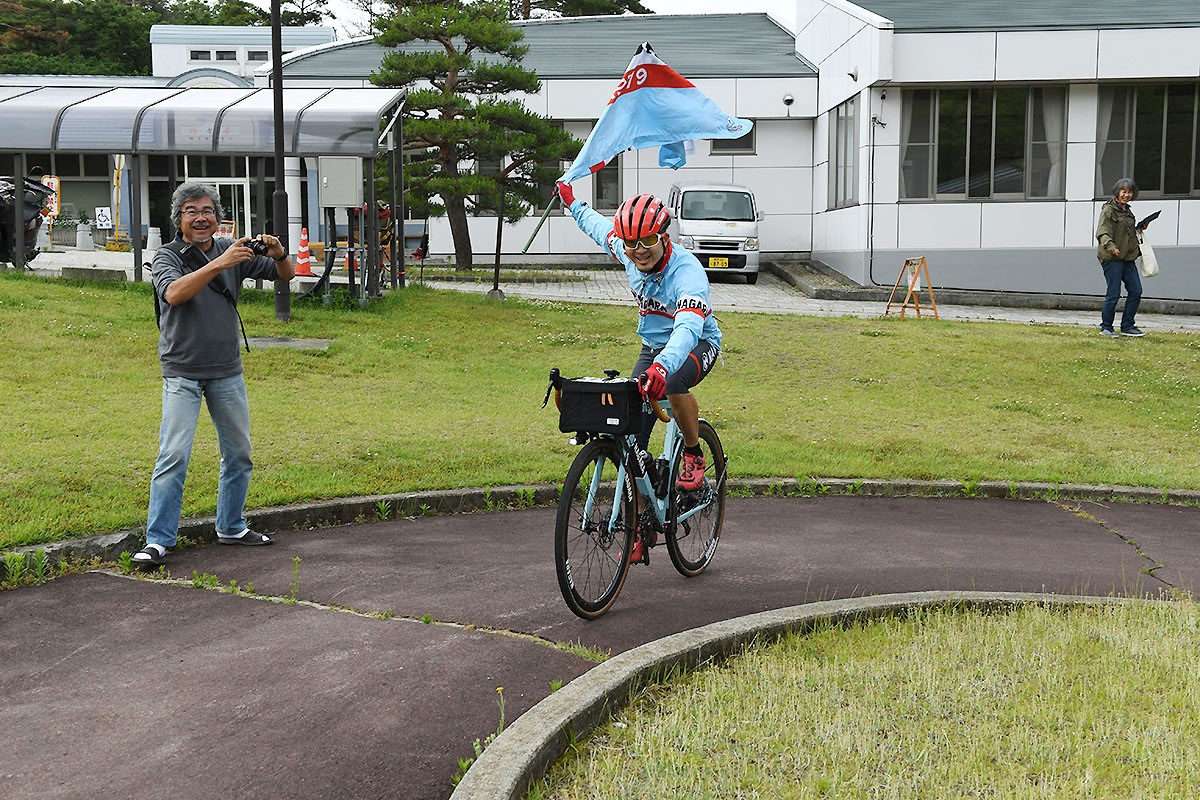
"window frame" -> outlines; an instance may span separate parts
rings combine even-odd
[[[598,211],[616,211],[623,199],[621,165],[621,154],[618,154],[603,167],[592,174],[592,193],[591,206]],[[615,199],[610,203],[606,197],[601,195],[603,186],[610,184],[616,185],[612,195]]]
[[[829,152],[828,169],[829,175],[828,206],[831,210],[856,206],[859,202],[858,195],[860,148],[858,117],[859,95],[855,95],[829,111]]]
[[[495,176],[502,172],[506,165],[507,158],[487,159],[477,157],[474,163],[473,173],[480,176]],[[496,217],[499,209],[495,207],[485,207],[482,202],[482,195],[475,194],[471,196],[471,215],[477,217]]]
[[[902,180],[899,202],[964,202],[1061,201],[1065,199],[1066,119],[1068,104],[1068,84],[985,84],[902,88],[902,128],[900,146],[900,172],[915,160],[908,153],[923,151],[924,194],[918,195]],[[1021,191],[998,189],[997,173],[1012,162],[1011,152],[1002,164],[997,161],[998,146],[1011,131],[1014,115],[1002,113],[1005,106],[1011,107],[1016,90],[1023,94],[1024,115],[1020,122],[1022,143],[1018,168],[1022,176]],[[1038,189],[1033,177],[1046,168],[1045,190]],[[923,118],[919,128],[914,119],[919,98]],[[960,191],[947,191],[942,188],[962,180]],[[922,141],[914,140],[912,131],[928,130]],[[1059,129],[1057,139],[1050,136],[1052,118]]]
[[[1095,199],[1109,198],[1111,186],[1121,177],[1131,177],[1137,183],[1141,197],[1169,199],[1192,199],[1200,197],[1200,80],[1136,83],[1113,83],[1100,85],[1096,124],[1097,148]],[[1172,100],[1181,97],[1180,89],[1191,89],[1191,112],[1180,114],[1171,110]],[[1179,174],[1186,175],[1188,186],[1184,191],[1167,191],[1170,181]],[[1152,151],[1157,161],[1154,176],[1147,177],[1149,166],[1139,164],[1139,157],[1145,158]],[[1181,143],[1190,149],[1187,165],[1178,166],[1178,154],[1172,151]],[[1171,122],[1173,116],[1186,118],[1191,129],[1180,134]],[[1146,106],[1152,92],[1161,92],[1156,109]],[[1156,128],[1150,131],[1141,123],[1153,114]],[[1114,124],[1121,127],[1118,136],[1112,136]],[[1112,160],[1121,162],[1118,169],[1112,168]]]
[[[757,124],[754,124],[747,133],[734,139],[709,139],[709,156],[719,156],[756,155],[756,138]]]

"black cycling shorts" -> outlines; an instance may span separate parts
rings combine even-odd
[[[714,366],[720,354],[719,348],[709,342],[701,340],[691,352],[678,369],[667,377],[666,394],[684,394],[703,380]],[[644,344],[633,369],[632,376],[637,378],[648,369],[662,349],[653,349]]]

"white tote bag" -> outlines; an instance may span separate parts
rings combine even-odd
[[[1154,277],[1159,273],[1159,267],[1155,254],[1151,245],[1144,241],[1144,237],[1143,233],[1139,231],[1138,235],[1140,244],[1141,258],[1139,266],[1140,275],[1145,278]]]

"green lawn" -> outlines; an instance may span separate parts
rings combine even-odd
[[[527,795],[529,800],[606,800],[610,798],[769,798],[773,800],[936,800],[955,798],[1195,798],[1200,790],[1200,675],[1200,605],[1180,602],[1076,608],[1025,606],[1003,613],[969,613],[946,607],[914,611],[907,617],[835,625],[750,648],[727,662],[643,690],[638,698],[576,747]]]
[[[1108,341],[1088,329],[991,323],[757,315],[721,312],[725,357],[698,392],[704,414],[719,427],[735,478],[891,478],[1101,483],[1200,489],[1195,459],[1198,430],[1197,336],[1157,333],[1144,339]],[[630,367],[637,351],[634,307],[503,300],[412,286],[362,308],[295,302],[291,323],[275,320],[271,294],[248,292],[240,305],[249,335],[329,338],[328,351],[257,349],[244,358],[251,401],[256,468],[248,499],[250,508],[329,498],[444,488],[543,483],[561,481],[573,452],[550,409],[540,409],[550,366],[574,376]],[[147,285],[78,283],[6,273],[0,274],[0,471],[0,549],[142,525],[157,442],[160,382],[151,294]],[[218,460],[211,425],[202,418],[185,497],[185,517],[213,514]]]

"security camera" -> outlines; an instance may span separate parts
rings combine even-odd
[[[790,94],[786,94],[782,100],[785,106],[791,106],[794,102],[794,97]]]

